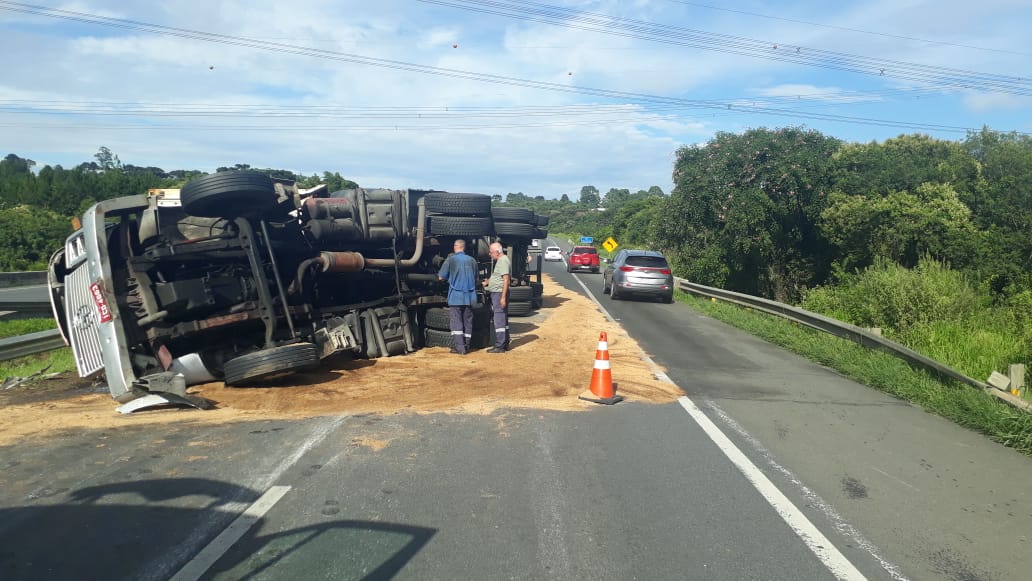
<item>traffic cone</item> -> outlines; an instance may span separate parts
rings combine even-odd
[[[603,331],[600,335],[589,390],[580,395],[579,399],[596,403],[610,405],[621,402],[624,398],[615,394],[615,387],[612,381],[611,368],[609,358],[607,334]]]

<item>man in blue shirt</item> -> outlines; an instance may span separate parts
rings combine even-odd
[[[449,324],[453,342],[452,352],[464,355],[469,351],[473,327],[473,314],[472,305],[476,304],[476,287],[477,267],[475,259],[465,253],[465,240],[457,239],[453,247],[454,253],[445,260],[438,274],[439,279],[448,281],[449,285],[448,299],[449,311]]]

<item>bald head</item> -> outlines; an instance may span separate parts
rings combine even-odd
[[[497,258],[503,254],[503,248],[501,244],[497,242],[495,242],[490,245],[490,248],[489,252],[492,257]]]

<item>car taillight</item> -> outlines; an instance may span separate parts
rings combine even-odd
[[[669,269],[661,269],[660,272],[665,275],[669,275],[673,272]]]
[[[636,269],[635,268],[630,266],[622,266],[621,265],[620,270],[624,272],[632,272]]]

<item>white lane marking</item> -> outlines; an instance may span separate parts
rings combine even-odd
[[[351,417],[347,416],[336,416],[329,418],[319,418],[315,427],[300,446],[273,468],[270,472],[263,474],[245,485],[252,490],[266,490],[275,482],[305,454],[322,441],[338,427]],[[158,562],[152,564],[154,569],[162,575],[171,574],[172,566],[191,555],[200,547],[205,535],[197,535],[175,547]],[[247,503],[239,501],[234,501],[221,506],[219,512],[235,513],[246,508]],[[213,518],[221,518],[221,515]]]
[[[678,399],[680,404],[725,455],[768,502],[788,525],[837,579],[848,580],[861,580],[866,578],[802,513],[731,441],[686,395]]]
[[[296,449],[291,455],[286,458],[255,487],[259,489],[265,488],[271,485],[275,481],[279,479],[282,474],[297,462],[300,458],[314,447],[323,441],[332,432],[346,421],[351,416],[335,416],[332,420],[317,427],[301,446]]]
[[[854,545],[874,558],[894,581],[908,581],[908,579],[897,566],[890,562],[880,554],[880,549],[868,540],[821,497],[806,485],[790,471],[775,460],[772,453],[767,449],[724,411],[711,400],[705,404],[728,428],[735,432],[753,448],[767,463],[770,468],[779,473],[798,490],[806,500],[807,504],[825,515],[839,533],[850,539]]]
[[[247,509],[232,523],[203,549],[174,576],[170,581],[196,581],[220,558],[292,488],[289,486],[278,485],[272,487]]]
[[[778,464],[764,447],[714,404],[710,403],[709,407],[714,408],[722,421],[746,439],[768,462],[774,468],[785,475],[793,485],[797,487],[813,506],[826,515],[840,533],[854,541],[857,546],[872,556],[895,581],[908,581],[898,568],[880,555],[878,549],[849,524],[833,509],[789,471]],[[696,416],[689,410],[688,406],[696,410],[698,414],[739,456],[755,473],[759,475],[809,527],[839,559],[847,565],[850,571],[855,572],[856,577],[842,577],[822,559],[823,563],[840,579],[864,579],[864,577],[771,482],[734,445],[695,405],[686,395],[679,399],[682,406],[728,457],[749,478],[749,474],[731,458],[730,454],[720,444]],[[612,323],[619,324],[616,320],[578,277],[573,277],[592,301],[594,301],[607,320]],[[652,359],[646,356],[642,358],[651,368],[654,376],[661,381],[677,385]],[[799,531],[792,527],[814,553],[820,558],[822,557]],[[791,528],[792,524],[775,504],[764,495]],[[763,494],[759,486],[750,479],[751,483]]]

